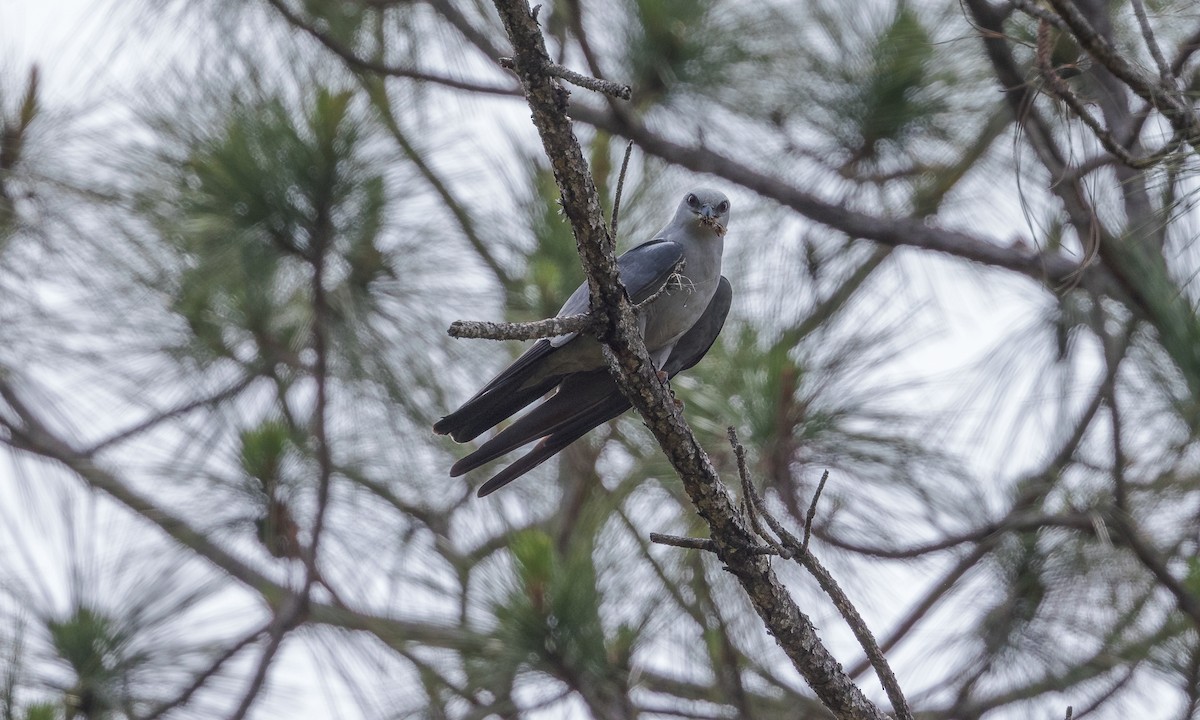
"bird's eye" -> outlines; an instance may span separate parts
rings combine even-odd
[[[723,215],[729,211],[730,205],[729,201],[726,200],[721,202],[717,207],[718,213]]]
[[[694,207],[698,206],[699,202],[698,197],[694,194],[689,194],[686,198],[686,202],[689,206]]]

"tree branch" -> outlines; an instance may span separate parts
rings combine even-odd
[[[1160,82],[1129,62],[1121,53],[1116,50],[1105,36],[1096,30],[1072,0],[1049,0],[1050,4],[1069,27],[1072,35],[1091,56],[1138,95],[1155,107],[1167,118],[1173,127],[1184,135],[1193,147],[1200,149],[1200,128],[1195,111],[1174,88],[1167,88]]]
[[[1050,285],[1063,283],[1081,270],[1076,262],[1062,254],[1047,254],[1010,247],[962,232],[931,226],[919,218],[878,217],[827,201],[704,146],[685,146],[654,133],[636,120],[587,106],[575,105],[569,109],[573,118],[632,140],[646,153],[693,171],[719,176],[784,205],[813,220],[854,238],[862,238],[893,247],[911,247],[935,251],[987,265],[1015,271]]]
[[[351,49],[333,37],[307,22],[288,7],[285,0],[266,0],[291,25],[309,35],[327,49],[344,60],[348,64],[354,68],[386,76],[405,78],[440,85],[454,89],[486,94],[512,96],[517,94],[516,88],[503,86],[485,85],[385,63],[361,57]]]
[[[114,474],[52,432],[46,425],[21,399],[10,384],[0,379],[0,396],[18,416],[22,423],[19,434],[10,444],[15,448],[63,465],[92,489],[99,491],[159,528],[174,541],[196,553],[256,593],[271,607],[281,607],[295,592],[271,579],[225,549],[184,520],[135,491]],[[308,620],[341,628],[369,632],[391,647],[414,643],[479,652],[486,648],[485,639],[459,627],[430,625],[427,621],[411,622],[359,612],[347,608],[310,601],[307,608]]]
[[[614,244],[603,218],[596,189],[566,113],[569,94],[554,81],[546,69],[550,62],[538,25],[524,0],[493,0],[514,49],[514,65],[524,87],[533,118],[562,195],[562,204],[575,234],[576,242],[588,280],[592,311],[607,321],[607,331],[602,338],[616,382],[643,418],[683,481],[684,488],[709,528],[721,561],[737,578],[772,635],[823,702],[840,718],[881,718],[885,717],[842,672],[839,663],[820,642],[811,621],[803,614],[774,573],[767,559],[748,550],[755,545],[729,494],[655,370],[636,327],[633,310],[618,279]]]
[[[165,421],[180,417],[202,407],[214,405],[239,393],[250,385],[258,376],[248,374],[233,384],[213,394],[183,404],[171,409],[157,413],[129,427],[100,440],[80,452],[86,456],[92,456],[112,446],[130,439],[135,436],[148,431]]]
[[[554,337],[567,334],[594,330],[596,324],[591,314],[576,314],[523,323],[472,321],[457,320],[452,323],[447,332],[452,337],[463,339],[515,340],[528,340]]]

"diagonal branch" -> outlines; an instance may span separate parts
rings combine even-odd
[[[399,146],[404,155],[437,194],[452,215],[474,251],[506,290],[514,286],[513,279],[491,252],[477,230],[475,222],[467,208],[457,200],[446,183],[429,164],[417,149],[400,126],[390,99],[381,80],[365,73],[358,73],[359,79],[374,104],[385,127]]]
[[[1044,254],[1003,245],[968,233],[932,226],[918,218],[874,216],[818,197],[783,180],[759,171],[746,164],[703,145],[687,146],[663,137],[632,118],[581,105],[570,107],[572,117],[593,126],[635,141],[644,152],[693,171],[719,176],[784,205],[815,221],[854,238],[862,238],[893,247],[910,247],[935,251],[986,265],[1015,271],[1051,285],[1065,282],[1080,271],[1076,262],[1063,254]]]
[[[486,94],[511,96],[515,94],[516,89],[508,86],[485,85],[390,64],[362,57],[351,48],[305,20],[289,8],[285,0],[266,0],[290,25],[309,35],[356,70],[366,71],[386,76],[405,78],[440,85],[454,89]]]
[[[825,472],[815,493],[806,520],[803,542],[785,528],[765,507],[750,476],[745,457],[746,453],[738,438],[734,426],[729,426],[728,436],[737,460],[738,470],[746,496],[744,500],[757,534],[773,546],[780,546],[784,551],[783,556],[794,561],[806,569],[816,580],[846,622],[875,669],[899,720],[913,720],[907,701],[887,660],[859,612],[832,575],[808,549],[809,531],[821,492],[830,473]],[[773,539],[757,527],[756,516],[764,519],[779,541]]]
[[[124,480],[53,432],[46,424],[21,398],[9,383],[0,378],[0,397],[16,415],[20,425],[5,423],[14,437],[7,442],[13,448],[62,465],[77,476],[89,487],[102,493],[160,529],[176,543],[191,550],[257,594],[269,607],[282,607],[295,592],[275,581],[226,549],[189,523],[130,487]],[[308,621],[341,628],[371,633],[390,646],[401,647],[411,643],[479,652],[487,648],[485,638],[458,626],[438,626],[425,622],[411,622],[396,618],[381,617],[343,607],[310,601],[306,608]]]
[[[572,226],[584,269],[587,275],[593,312],[607,320],[607,331],[602,337],[611,369],[618,385],[643,418],[683,481],[684,488],[709,528],[720,559],[738,580],[772,635],[826,706],[839,718],[884,718],[883,713],[867,700],[820,641],[809,618],[803,614],[772,569],[768,559],[749,550],[756,544],[727,490],[675,404],[664,381],[659,379],[636,327],[634,312],[618,279],[614,241],[604,222],[596,190],[566,111],[569,93],[555,82],[547,70],[550,60],[538,25],[524,0],[493,0],[514,49],[514,66],[523,86],[538,131],[562,195],[562,205]]]
[[[195,677],[191,683],[173,699],[166,702],[156,708],[146,715],[141,716],[140,720],[156,720],[164,714],[187,704],[193,695],[202,687],[220,670],[223,665],[248,645],[254,642],[263,634],[269,631],[272,623],[267,623],[264,627],[257,628],[217,656],[207,668]]]
[[[1175,88],[1165,88],[1163,83],[1136,67],[1120,53],[1104,35],[1097,30],[1072,0],[1049,0],[1050,4],[1069,27],[1072,35],[1089,54],[1129,87],[1136,94],[1158,109],[1169,121],[1174,128],[1185,136],[1193,147],[1200,148],[1200,122],[1194,109]]]
[[[182,416],[207,406],[213,406],[241,392],[257,379],[256,375],[248,374],[233,384],[215,393],[186,403],[171,409],[156,413],[133,425],[101,439],[81,452],[86,456],[92,456],[106,449],[152,429],[165,422]]]

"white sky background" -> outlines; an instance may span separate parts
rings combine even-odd
[[[1025,456],[1018,450],[1029,439],[998,437],[985,432],[992,426],[1010,427],[1013,419],[981,417],[980,410],[994,408],[991,396],[979,398],[977,403],[964,402],[980,379],[970,368],[1015,327],[1027,325],[1044,299],[1026,281],[997,281],[995,274],[980,272],[981,282],[945,283],[945,276],[963,265],[958,260],[931,260],[926,253],[907,258],[904,251],[898,265],[905,272],[906,292],[900,298],[923,298],[938,319],[933,330],[895,368],[927,383],[904,399],[915,404],[958,408],[962,426],[945,432],[947,444],[961,448],[988,436],[990,444],[967,449],[963,454],[971,470],[980,471],[1005,457],[1004,474],[1010,476],[1043,460],[1039,455]],[[109,11],[114,4],[89,0],[0,0],[0,74],[22,73],[35,61],[42,74],[43,101],[47,107],[106,112],[120,105],[114,98],[136,91],[141,78],[163,68],[170,53],[186,52],[186,42],[164,38],[153,39],[131,28],[130,16]],[[310,660],[310,652],[287,652],[272,674],[285,689],[258,706],[251,717],[357,717],[357,706],[324,692],[323,671]],[[888,603],[865,603],[859,608],[876,631],[891,627],[891,620],[907,611],[909,598],[925,587],[898,577],[892,586],[903,589]],[[858,655],[854,641],[829,609],[816,611],[818,626],[839,656],[853,663]],[[1022,220],[1014,193],[997,193],[994,185],[977,181],[967,188],[997,194],[993,216],[985,221],[1014,218],[1011,229],[1019,229]],[[905,642],[896,653],[900,678],[928,661],[929,652]],[[0,465],[0,501],[6,508],[21,507],[22,498],[13,496],[14,485],[5,478],[13,469]],[[728,245],[737,256],[736,244],[764,240],[739,233],[737,216],[745,204],[736,207]],[[1024,429],[1036,435],[1051,419],[1038,417]],[[851,588],[869,585],[846,577],[844,584]],[[61,555],[47,547],[47,557],[61,563]],[[946,214],[947,223],[955,223],[953,203]],[[247,608],[231,603],[234,612],[247,613]],[[750,196],[734,188],[734,200]],[[1027,409],[1010,404],[1009,411],[1015,414]],[[1008,231],[996,231],[996,237],[1012,236]]]

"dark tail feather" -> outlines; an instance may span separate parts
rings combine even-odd
[[[536,467],[599,425],[620,415],[631,406],[619,392],[614,385],[612,389],[615,394],[601,399],[585,412],[578,414],[559,423],[553,428],[553,432],[547,436],[530,451],[483,484],[478,491],[478,496],[483,497],[495,491]]]
[[[568,377],[557,394],[455,465],[451,475],[456,475],[479,466],[542,435],[543,440],[526,454],[483,484],[477,492],[480,497],[490,494],[536,467],[597,426],[625,412],[630,406],[611,379],[603,377],[608,372],[600,371]],[[699,321],[678,342],[663,368],[670,376],[694,366],[708,351],[722,328],[731,304],[732,290],[728,280],[722,277],[715,295]]]
[[[545,438],[529,452],[484,483],[477,492],[478,497],[483,497],[496,491],[539,465],[563,449],[565,444],[550,445],[551,438]]]
[[[468,401],[456,411],[446,416],[433,426],[434,432],[440,434],[448,434],[457,442],[467,442],[516,413],[555,387],[561,380],[561,376],[553,376],[527,388],[517,389],[499,387],[477,396]]]
[[[522,387],[534,378],[542,367],[544,359],[557,350],[548,340],[540,340],[494,378],[483,388],[454,412],[442,418],[433,428],[436,434],[449,434],[457,442],[469,441],[488,429],[514,414],[550,390],[560,381],[561,377],[547,378],[529,387]]]
[[[591,413],[596,405],[603,402],[611,395],[619,396],[619,392],[605,368],[596,371],[567,377],[557,392],[550,398],[510,425],[473,452],[458,461],[450,470],[450,476],[455,477],[461,475],[526,444],[553,433],[579,416]]]

